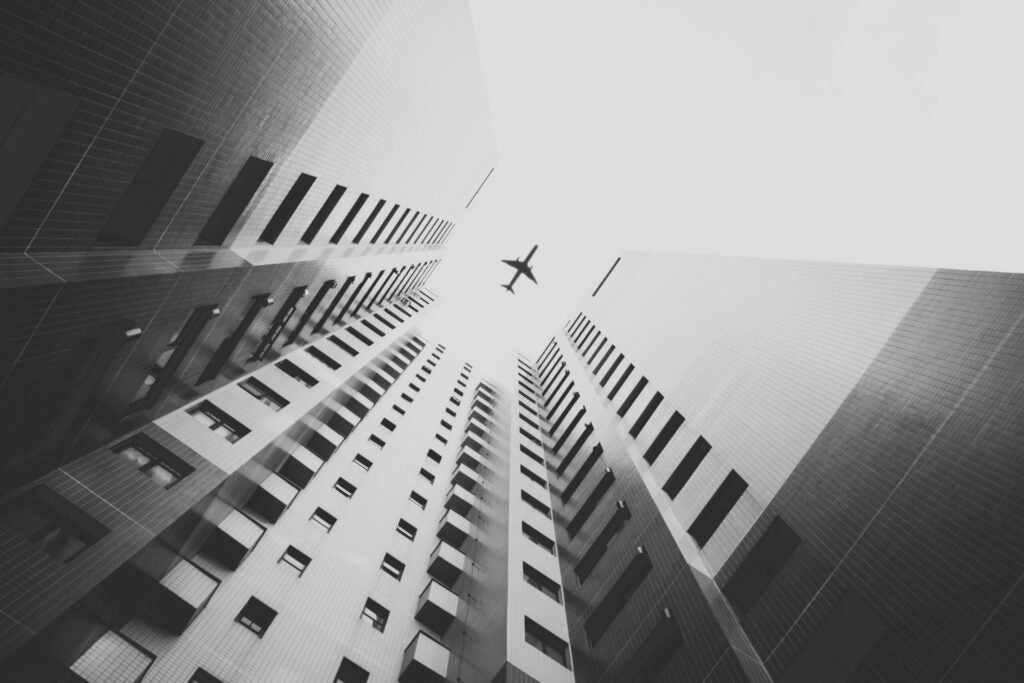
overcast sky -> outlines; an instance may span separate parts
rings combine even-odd
[[[496,170],[457,229],[430,286],[447,300],[427,325],[447,342],[459,338],[459,352],[488,364],[514,346],[533,357],[576,308],[577,300],[593,289],[622,248],[1015,271],[1024,270],[1021,234],[1024,189],[1024,3],[959,0],[731,0],[704,2],[645,0],[471,0],[498,154]],[[539,286],[520,280],[514,297],[498,287],[512,275],[499,259],[525,256],[532,244],[540,244],[534,263]]]

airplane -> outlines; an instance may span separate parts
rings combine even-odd
[[[537,249],[537,245],[534,245],[527,256],[524,260],[503,260],[504,263],[514,268],[516,271],[511,280],[508,284],[501,285],[501,287],[514,294],[513,286],[521,275],[526,275],[532,282],[537,283],[529,264],[530,259],[532,258]]]

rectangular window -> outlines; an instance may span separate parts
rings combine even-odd
[[[271,162],[254,157],[249,157],[206,223],[196,242],[197,245],[222,245],[255,194],[273,165]]]
[[[147,435],[140,433],[114,447],[113,450],[155,483],[168,490],[185,477],[194,472],[194,468],[186,463]]]
[[[321,526],[329,532],[333,527],[337,520],[336,517],[327,512],[323,509],[318,507],[310,518],[310,520]]]
[[[550,517],[551,511],[549,507],[531,495],[524,491],[521,491],[521,497],[523,501],[536,510],[547,517]]]
[[[296,570],[300,576],[308,566],[311,560],[309,556],[303,553],[293,546],[288,547],[278,562],[289,566]]]
[[[547,656],[563,666],[568,667],[567,643],[529,618],[525,616],[525,636],[526,642],[539,650]]]
[[[522,531],[524,535],[529,540],[540,547],[545,549],[549,553],[554,554],[554,541],[549,538],[544,534],[525,522],[522,522]]]
[[[456,416],[456,412],[452,409],[450,408],[446,408],[445,411],[446,414],[453,418]]]
[[[733,470],[728,475],[687,531],[694,539],[699,547],[703,548],[748,487],[747,482]]]
[[[410,495],[410,499],[418,506],[422,509],[425,509],[427,502],[426,498],[417,492],[413,491]]]
[[[309,354],[318,361],[332,370],[337,370],[341,368],[341,364],[330,356],[315,346],[310,346],[305,349],[308,354]]]
[[[443,428],[447,430],[451,430],[452,428],[452,424],[444,420],[441,420],[441,423],[440,423]]]
[[[618,380],[608,395],[609,400],[613,400],[625,384],[627,380],[631,375],[634,369],[634,365],[630,364]]]
[[[291,377],[308,388],[315,386],[319,382],[314,377],[300,368],[290,360],[285,359],[278,362],[276,366]]]
[[[241,388],[255,398],[261,403],[275,411],[279,411],[290,403],[287,400],[272,390],[266,385],[253,377],[249,377],[238,384]]]
[[[399,396],[404,400],[411,403],[413,400],[413,398],[407,394],[403,393]]]
[[[352,357],[358,355],[358,351],[350,345],[334,335],[330,335],[327,339],[336,345]]]
[[[295,181],[260,235],[259,242],[273,244],[277,239],[309,190],[317,178],[301,172],[299,178]]]
[[[638,547],[636,553],[630,563],[611,587],[585,622],[584,628],[591,646],[596,645],[618,615],[627,604],[629,600],[642,583],[653,567],[649,556],[642,547]]]
[[[581,529],[596,508],[601,499],[613,485],[615,478],[611,468],[606,468],[604,475],[584,502],[580,507],[576,514],[566,527],[570,537],[574,537]]]
[[[410,383],[409,388],[414,392],[418,392],[420,391],[420,387],[416,384],[414,383]]]
[[[382,449],[385,447],[386,443],[382,438],[377,435],[371,435],[369,441],[377,446]]]
[[[367,683],[369,678],[369,672],[356,664],[347,658],[344,658],[338,670],[335,683]]]
[[[406,410],[397,404],[395,404],[392,409],[400,415],[404,415],[406,414]]]
[[[435,476],[425,469],[421,468],[419,472],[420,476],[428,481],[429,483],[433,483],[435,479]]]
[[[417,531],[416,528],[404,519],[400,519],[396,528],[399,534],[410,540],[414,540]]]
[[[597,565],[604,555],[613,539],[623,528],[631,515],[628,507],[625,502],[620,500],[616,503],[615,512],[595,539],[590,547],[576,565],[575,570],[578,580],[582,584]]]
[[[598,443],[592,450],[590,454],[565,487],[560,496],[563,503],[568,501],[583,482],[589,472],[600,458],[603,452],[603,447]]]
[[[262,637],[278,613],[265,604],[254,597],[251,597],[236,618],[236,622],[241,624],[259,636]]]
[[[365,345],[368,346],[372,345],[372,341],[352,326],[351,326],[346,329],[350,334]]]
[[[561,604],[560,588],[559,584],[525,562],[523,562],[523,575],[526,582],[557,602]]]
[[[354,461],[358,466],[367,471],[371,468],[373,463],[368,459],[361,455],[355,455]]]
[[[522,453],[526,455],[539,464],[544,465],[545,463],[542,457],[538,455],[522,444],[520,444],[519,448]]]
[[[663,490],[673,500],[679,493],[711,450],[711,445],[700,435],[692,446],[676,467],[663,486]]]
[[[385,554],[381,567],[384,572],[398,580],[401,580],[406,565],[389,554]]]
[[[334,487],[339,492],[347,498],[351,498],[357,490],[355,486],[351,482],[339,477]]]
[[[447,444],[447,439],[443,436],[440,434],[435,434],[435,438],[443,444]]]
[[[637,438],[650,419],[657,408],[663,400],[663,396],[660,392],[656,392],[634,424],[629,433],[633,438]]]
[[[771,584],[774,578],[782,569],[802,540],[786,523],[781,517],[776,515],[723,588],[723,593],[733,604],[740,614],[747,614]]]
[[[432,449],[428,449],[427,458],[439,464],[442,460],[442,456]]]
[[[617,412],[619,417],[625,417],[625,416],[631,408],[648,383],[647,377],[641,377],[641,378],[636,385],[623,404]]]
[[[379,337],[383,337],[385,333],[375,326],[368,320],[363,319],[362,324]]]
[[[38,486],[7,502],[0,511],[0,525],[41,548],[45,553],[61,563],[66,563],[109,533],[108,529],[76,506],[45,486]]]
[[[345,192],[346,188],[337,184],[332,190],[308,227],[301,238],[302,243],[310,244],[314,239]]]
[[[165,129],[136,173],[131,183],[125,191],[98,237],[99,242],[139,246],[143,240],[203,145],[203,141],[173,130]]]
[[[189,409],[186,412],[212,431],[233,444],[246,435],[250,433],[250,430],[225,412],[208,401],[204,401],[197,406]]]
[[[652,442],[642,458],[651,465],[655,462],[668,443],[682,425],[684,421],[684,417],[676,411],[673,412],[669,419]]]
[[[367,599],[361,615],[362,620],[370,624],[377,631],[384,632],[390,613],[387,609],[372,599]]]
[[[545,479],[530,470],[523,465],[521,465],[520,470],[522,474],[535,483],[545,488],[547,488]]]
[[[381,423],[382,427],[383,427],[389,431],[394,431],[396,428],[396,424],[390,420],[385,418]]]
[[[131,404],[129,409],[137,409],[153,407],[170,386],[179,368],[209,321],[221,312],[215,305],[205,305],[193,310],[183,324],[175,333],[150,367]]]

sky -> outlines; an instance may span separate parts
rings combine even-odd
[[[622,249],[634,249],[1024,272],[1021,232],[1024,204],[1024,3],[975,0],[718,0],[714,1],[608,0],[470,0],[497,149],[496,169],[456,229],[443,260],[428,285],[446,300],[425,324],[484,364],[507,361],[510,346],[533,358],[577,308],[577,302],[594,288]],[[537,286],[520,279],[514,297],[499,287],[513,272],[499,260],[524,257],[534,243]]]

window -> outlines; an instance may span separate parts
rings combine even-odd
[[[624,417],[628,413],[632,406],[648,383],[647,377],[642,377],[640,379],[632,391],[627,397],[625,401],[617,412],[619,417]],[[633,430],[631,429],[630,433],[632,434]]]
[[[385,554],[381,567],[383,571],[398,580],[401,580],[405,567],[405,565],[389,554]]]
[[[543,458],[532,451],[524,445],[520,443],[519,447],[521,452],[543,466],[545,464]]]
[[[277,612],[265,604],[254,597],[251,597],[236,618],[236,621],[261,637],[266,631],[276,616]]]
[[[445,411],[446,414],[453,418],[456,416],[456,412],[451,408],[446,408]]]
[[[358,351],[350,345],[334,335],[328,336],[328,340],[336,345],[351,356],[355,356],[358,355]]]
[[[297,570],[300,577],[309,564],[311,560],[309,556],[303,553],[293,546],[289,546],[279,561]]]
[[[416,491],[413,491],[410,495],[410,499],[422,509],[424,509],[427,503],[427,499]]]
[[[433,483],[436,477],[424,468],[419,471],[420,476],[427,480],[429,483]]]
[[[441,420],[441,425],[444,429],[449,430],[453,429],[452,428],[452,424],[444,420]]]
[[[682,425],[684,421],[684,417],[676,411],[673,412],[669,419],[652,442],[642,458],[648,463],[653,464],[667,445],[671,439]]]
[[[383,632],[385,628],[390,612],[380,604],[368,598],[361,614],[361,618],[372,626],[376,630]]]
[[[347,330],[350,334],[365,345],[368,346],[372,345],[373,342],[367,337],[350,325]]]
[[[310,520],[320,525],[329,532],[333,527],[337,520],[336,517],[330,514],[318,506],[310,518]]]
[[[521,491],[521,499],[536,510],[547,517],[550,517],[551,512],[550,508],[534,497],[524,491]]]
[[[194,468],[189,465],[151,438],[143,434],[137,434],[126,442],[114,447],[113,451],[129,462],[155,483],[166,489],[171,488],[183,478],[194,472]]]
[[[355,486],[351,482],[339,477],[334,487],[338,491],[347,498],[351,498],[357,490]]]
[[[220,314],[220,309],[213,305],[207,305],[195,309],[171,338],[165,348],[150,367],[148,372],[131,403],[130,409],[153,407],[160,397],[169,387],[178,369],[210,319]]]
[[[338,670],[335,683],[367,683],[369,676],[369,672],[348,659],[344,658]]]
[[[396,404],[392,408],[400,415],[405,415],[406,413],[405,409]]]
[[[206,671],[199,667],[192,675],[188,682],[189,683],[223,683],[222,681]]]
[[[442,459],[441,455],[432,449],[428,449],[427,457],[437,463],[440,463]]]
[[[560,589],[559,584],[525,562],[524,561],[523,566],[524,580],[529,584],[557,602],[561,604]]]
[[[344,194],[346,190],[345,186],[336,185],[332,190],[306,230],[301,237],[301,241],[307,244],[311,243],[341,198]]]
[[[271,168],[273,163],[254,157],[249,157],[208,220],[196,242],[197,245],[221,245],[237,222]]]
[[[332,370],[337,370],[341,368],[341,364],[333,358],[315,346],[310,346],[305,349],[305,351],[318,361]]]
[[[567,651],[567,643],[532,620],[528,617],[524,617],[525,621],[525,636],[526,642],[536,648],[549,657],[563,666],[568,666]]]
[[[748,486],[744,479],[733,470],[728,475],[687,531],[694,539],[699,547],[703,548],[745,491]]]
[[[663,399],[663,395],[657,391],[629,431],[630,436],[637,438]]]
[[[208,401],[204,401],[197,406],[186,411],[213,432],[221,436],[231,443],[235,443],[250,432],[248,428]]]
[[[0,511],[0,525],[8,529],[40,547],[44,552],[61,563],[66,563],[97,541],[109,533],[108,529],[76,506],[45,486],[38,486],[8,502]]]
[[[285,359],[276,363],[276,366],[291,377],[308,388],[315,386],[319,382],[314,377],[300,368],[290,360]]]
[[[639,587],[653,567],[650,558],[642,547],[638,547],[632,560],[608,591],[585,622],[584,628],[591,646],[596,645],[611,624],[626,605],[633,594]]]
[[[413,401],[412,397],[405,393],[401,393],[401,398],[406,401],[411,403]]]
[[[396,528],[399,534],[410,540],[414,540],[417,530],[416,528],[404,519],[400,519]]]
[[[355,455],[354,462],[363,469],[368,471],[372,466],[373,463],[368,459],[361,455]]]
[[[283,407],[287,406],[289,402],[257,379],[250,377],[241,382],[239,386],[248,393],[254,397],[261,403],[275,411],[280,411]]]
[[[316,179],[315,177],[302,172],[288,192],[260,235],[259,242],[273,244],[279,236]]]
[[[382,426],[389,431],[395,431],[396,427],[395,423],[390,420],[385,418],[381,423]]]
[[[372,435],[369,439],[370,442],[376,445],[380,448],[384,448],[386,444],[384,440],[377,435]]]
[[[421,383],[425,383],[426,379],[422,374],[417,373],[415,376],[417,380],[421,382]]]
[[[741,615],[748,613],[771,584],[774,578],[783,568],[802,540],[790,526],[779,516],[775,516],[756,543],[736,570],[723,589],[723,593],[733,604]]]
[[[418,392],[420,391],[420,387],[414,383],[410,383],[409,388],[414,392]]]
[[[523,465],[521,465],[520,470],[522,474],[535,483],[541,486],[546,488],[546,482],[542,477],[531,471]]]
[[[596,508],[602,498],[612,486],[615,480],[614,474],[610,468],[606,468],[604,475],[578,510],[576,514],[566,527],[570,537],[574,537],[581,529]]]
[[[443,436],[440,434],[435,434],[435,438],[443,444],[447,444],[447,439]]]
[[[621,500],[616,503],[615,512],[595,539],[590,547],[576,565],[575,570],[578,580],[582,584],[597,565],[607,550],[611,541],[623,528],[631,515],[628,506]]]
[[[544,534],[525,522],[522,522],[522,528],[523,534],[532,542],[553,555],[555,545],[553,541]]]
[[[675,498],[698,468],[711,449],[711,445],[700,435],[663,485],[663,489],[670,498]]]

